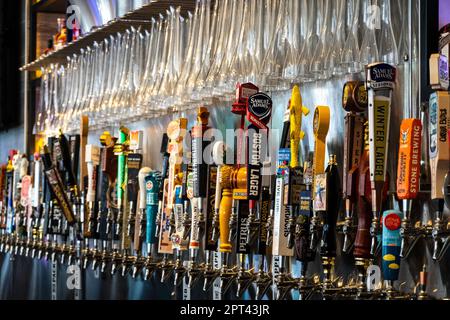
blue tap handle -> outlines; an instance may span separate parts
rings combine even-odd
[[[162,182],[161,176],[159,172],[153,172],[145,178],[146,196],[146,224],[146,243],[151,244],[155,243],[156,222],[156,218],[158,209],[158,197],[160,186]]]
[[[382,238],[382,269],[384,280],[394,281],[398,279],[400,264],[400,255],[401,239],[400,232],[401,222],[403,218],[403,213],[397,210],[388,210],[384,212],[382,221],[383,225]]]

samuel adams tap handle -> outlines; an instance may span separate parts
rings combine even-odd
[[[375,253],[376,245],[376,236],[378,233],[382,201],[382,193],[384,185],[386,181],[386,171],[389,140],[390,112],[392,93],[396,78],[396,70],[393,66],[383,63],[376,63],[366,66],[366,85],[368,93],[369,133],[370,163],[370,170],[372,194],[372,205],[373,219],[371,229],[372,243],[371,254]]]

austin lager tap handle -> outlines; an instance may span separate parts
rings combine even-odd
[[[383,218],[382,243],[382,272],[385,281],[389,281],[392,285],[392,282],[398,280],[400,265],[400,245],[401,241],[400,232],[401,222],[403,215],[400,211],[392,210],[384,211]]]
[[[368,91],[369,135],[370,163],[370,171],[372,195],[372,205],[373,219],[371,229],[372,242],[371,253],[374,254],[376,250],[376,237],[379,232],[379,221],[381,214],[381,207],[383,199],[382,194],[384,185],[386,181],[386,170],[389,140],[390,112],[392,93],[396,79],[396,70],[394,67],[384,63],[375,63],[366,66],[366,87]]]

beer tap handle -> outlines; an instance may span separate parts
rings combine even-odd
[[[292,168],[296,168],[300,166],[299,155],[299,146],[300,140],[302,140],[305,134],[302,130],[302,115],[306,116],[310,113],[309,109],[303,106],[302,95],[301,97],[299,86],[295,85],[292,90],[292,93],[290,101],[290,110],[289,114],[290,130],[290,138],[291,158],[291,162],[290,164]]]
[[[402,212],[395,210],[389,210],[384,212],[383,217],[382,246],[382,271],[384,280],[389,282],[391,288],[393,281],[398,280],[401,259],[400,254],[401,237],[400,234],[401,223],[403,216]]]
[[[431,180],[431,199],[435,209],[435,214],[433,226],[432,235],[434,242],[433,259],[436,260],[443,257],[449,245],[449,230],[444,226],[446,225],[443,212],[445,205],[444,177],[448,172],[450,165],[450,153],[448,131],[448,119],[450,112],[450,94],[448,91],[448,74],[440,71],[444,70],[448,70],[448,61],[445,56],[434,54],[430,58],[430,78],[431,84],[437,91],[431,94],[429,102],[429,149]]]
[[[229,221],[231,216],[232,204],[232,194],[231,177],[233,169],[233,166],[224,165],[221,169],[221,181],[222,197],[220,203],[219,213],[220,243],[220,252],[225,253],[231,253],[232,246],[229,239],[230,230]],[[224,261],[225,266],[228,261]]]
[[[223,141],[219,141],[214,144],[213,149],[212,155],[214,163],[217,165],[217,169],[216,184],[214,206],[215,212],[212,223],[213,227],[212,236],[210,240],[214,242],[218,239],[220,233],[219,228],[220,204],[222,195],[222,183],[221,185],[222,177],[222,168],[225,162],[225,158],[226,146]]]
[[[328,166],[325,172],[327,176],[326,187],[326,203],[327,208],[324,217],[324,224],[321,245],[321,253],[322,257],[333,258],[336,256],[336,228],[337,218],[339,210],[341,197],[340,178],[335,155],[330,155],[330,158]]]
[[[363,81],[349,81],[344,85],[343,92],[342,105],[347,114],[345,118],[344,157],[343,168],[344,181],[343,182],[343,196],[345,203],[345,209],[344,240],[343,251],[348,252],[354,243],[350,238],[354,231],[353,220],[353,212],[357,201],[358,171],[358,166],[360,161],[364,143],[364,134],[363,125],[365,120],[363,116],[357,115],[367,110],[367,92]]]
[[[140,169],[138,176],[139,192],[139,207],[138,209],[140,213],[140,223],[137,237],[135,237],[134,248],[136,252],[142,252],[142,244],[145,236],[146,230],[146,222],[147,218],[146,213],[147,201],[146,178],[152,173],[152,169],[148,167],[144,167]]]
[[[372,207],[373,217],[371,229],[372,243],[371,254],[375,253],[376,245],[376,238],[380,231],[379,225],[379,221],[381,214],[381,208],[383,200],[383,189],[387,179],[386,172],[389,141],[389,133],[392,92],[395,84],[396,76],[396,70],[393,66],[383,63],[374,63],[366,66],[366,87],[368,92],[369,136],[370,162],[370,170],[372,189]]]
[[[403,219],[400,231],[401,237],[401,242],[400,257],[406,257],[406,253],[410,253],[416,241],[409,243],[411,228],[409,227],[412,202],[417,196],[420,188],[420,168],[422,136],[422,125],[420,119],[404,119],[401,124],[400,129],[399,154],[398,159],[397,182],[397,198],[403,201]],[[413,238],[417,239],[419,235],[413,235]]]
[[[86,237],[92,237],[95,232],[94,224],[95,224],[94,206],[96,198],[96,191],[97,175],[96,173],[97,167],[100,163],[100,147],[93,145],[86,145],[85,156],[87,166],[88,182],[87,194],[85,199],[89,206],[85,209],[88,213],[87,217],[84,222],[85,222],[84,235]]]
[[[72,206],[64,190],[63,184],[61,178],[57,169],[53,166],[48,148],[45,145],[41,153],[41,157],[43,161],[44,169],[45,174],[50,187],[57,201],[59,206],[65,217],[68,223],[73,225],[76,221]]]

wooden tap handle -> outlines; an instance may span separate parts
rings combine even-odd
[[[229,234],[230,230],[229,225],[229,221],[231,216],[232,204],[232,189],[224,189],[222,194],[222,198],[220,203],[219,216],[220,240],[220,252],[230,253],[232,248],[231,244],[229,240]]]

